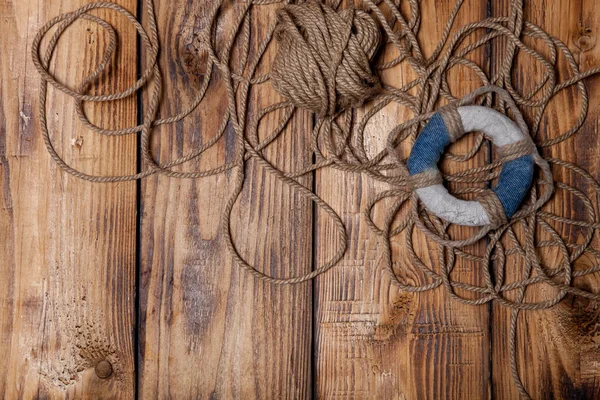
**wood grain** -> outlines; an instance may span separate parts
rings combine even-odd
[[[195,180],[184,180],[154,177],[142,182],[142,213],[140,302],[141,308],[139,392],[142,398],[309,398],[310,388],[311,285],[279,286],[259,282],[233,265],[226,248],[220,223],[222,211],[232,190],[231,173]],[[246,166],[247,181],[232,218],[235,241],[244,257],[262,270],[279,277],[305,273],[311,269],[312,205],[251,161]],[[176,113],[190,101],[204,74],[202,66],[205,60],[195,47],[195,37],[207,28],[206,14],[210,1],[155,1],[161,35],[161,62],[167,81],[161,111],[163,115]],[[217,74],[201,107],[181,123],[163,128],[155,144],[160,159],[181,155],[214,136],[227,105],[223,77]],[[303,112],[294,117],[282,138],[265,152],[268,159],[281,168],[300,168],[310,163],[309,144],[311,117]],[[223,139],[199,162],[184,169],[209,169],[230,161],[234,155],[234,130],[229,126]],[[251,58],[273,19],[278,5],[256,8],[252,15]],[[222,46],[231,34],[234,14],[240,12],[243,3],[228,6],[222,11],[217,30],[217,46]],[[250,119],[258,109],[280,101],[267,84],[250,93]],[[268,132],[277,126],[281,114],[277,113],[261,125],[261,132]],[[271,50],[262,63],[262,73],[266,72],[274,54]],[[310,186],[311,180],[305,178],[302,183]]]
[[[136,195],[134,183],[99,185],[76,179],[59,170],[49,157],[40,134],[38,114],[39,78],[30,58],[31,42],[39,27],[62,10],[73,10],[86,2],[75,0],[63,0],[48,8],[44,2],[10,0],[0,2],[0,177],[2,184],[0,206],[0,352],[3,357],[0,379],[0,397],[7,399],[57,398],[134,398],[134,388],[135,236]],[[122,174],[135,172],[135,138],[100,138],[82,128],[75,116],[74,101],[51,89],[48,96],[49,127],[57,150],[75,167],[94,174]],[[75,22],[60,43],[50,67],[61,80],[72,86],[93,70],[107,45],[108,38],[99,27],[90,23]],[[136,123],[136,105],[134,99],[87,107],[93,121],[109,128],[128,126]],[[97,14],[116,26],[122,39],[117,60],[121,65],[136,65],[135,33],[124,18],[101,12]],[[98,93],[123,89],[135,79],[135,68],[120,68],[109,73],[104,84],[92,90]],[[113,365],[114,373],[107,379],[99,379],[94,371],[95,364],[106,359]],[[120,4],[134,13],[136,8],[136,0],[119,0]]]
[[[538,312],[522,312],[519,317],[517,339],[517,359],[524,386],[534,399],[574,398],[581,399],[599,398],[600,394],[598,378],[600,374],[600,308],[598,302],[568,295],[560,304],[550,310]],[[525,5],[525,17],[565,43],[574,55],[581,70],[589,69],[600,62],[600,49],[595,43],[600,22],[598,8],[588,1],[576,0],[542,1]],[[590,109],[585,123],[576,136],[544,150],[544,154],[575,163],[587,171],[597,179],[600,175],[598,123],[600,111],[597,100],[600,83],[597,77],[585,81],[590,99]],[[499,399],[515,399],[518,394],[510,376],[508,352],[508,331],[510,323],[510,312],[494,304],[492,321],[493,365],[493,396]],[[559,93],[547,109],[539,131],[540,138],[555,138],[572,126],[578,116],[580,103],[578,90],[572,88]],[[518,90],[530,90],[542,71],[540,65],[528,57],[519,54],[513,77]],[[550,209],[556,214],[572,218],[585,219],[583,203],[562,190],[558,189]],[[560,167],[554,167],[553,172],[555,181],[563,182],[583,191],[594,203],[594,207],[598,210],[598,199],[580,178]],[[567,225],[552,224],[563,238],[572,243],[579,243],[584,230],[571,228]],[[539,300],[556,292],[539,284],[527,290],[526,301]],[[574,280],[576,285],[592,291],[600,285],[598,274]],[[560,256],[556,247],[537,250],[548,265],[555,265]],[[522,266],[513,258],[507,267],[508,281],[522,279]],[[508,1],[494,2],[493,15],[508,14]],[[577,269],[593,265],[594,260],[588,256],[576,262]],[[559,57],[559,78],[567,77],[566,60]],[[591,38],[587,46],[582,46],[578,40],[582,34]],[[541,50],[545,49],[541,41],[529,42]],[[499,44],[494,50],[495,57],[502,50]],[[596,237],[595,248],[599,244]]]
[[[317,332],[316,391],[319,398],[489,398],[489,340],[487,307],[466,306],[453,301],[440,289],[420,295],[399,292],[383,273],[381,244],[367,226],[362,214],[368,200],[387,187],[363,176],[327,170],[317,172],[317,192],[341,215],[349,230],[349,248],[341,264],[316,282]],[[430,55],[440,39],[444,25],[454,4],[424,0],[421,4],[423,21],[439,21],[422,30],[419,39],[426,56]],[[384,148],[388,131],[412,115],[400,106],[388,106],[368,126],[369,153],[374,154]],[[409,272],[414,269],[407,264],[408,256],[403,233],[393,240],[395,270],[402,278],[415,283],[419,277]],[[461,96],[481,85],[468,70],[455,69],[448,80],[456,83],[451,88],[456,96]],[[456,22],[457,27],[486,17],[486,3],[478,1],[469,1],[464,4]],[[413,236],[417,253],[429,265],[437,265],[438,248],[416,232]],[[455,278],[467,282],[481,284],[482,276],[474,264],[461,261],[456,267]],[[317,253],[319,261],[326,259],[331,239],[325,220],[318,218]],[[398,87],[416,78],[408,67],[399,67],[385,72],[384,80]],[[446,171],[453,172],[484,163],[487,153],[483,150],[481,155],[462,165],[446,163]],[[473,145],[474,139],[470,137],[453,146],[452,151],[462,154]],[[471,59],[481,65],[485,60],[483,48]],[[461,228],[452,233],[459,237],[465,237],[473,230]],[[471,250],[475,254],[484,250],[479,247]]]
[[[8,399],[53,398],[327,398],[436,399],[519,398],[509,370],[508,335],[510,312],[499,306],[466,306],[449,299],[442,289],[418,295],[398,292],[382,271],[382,244],[366,225],[363,213],[366,203],[387,186],[361,175],[325,169],[302,179],[339,213],[348,228],[349,248],[341,264],[312,283],[277,287],[259,282],[233,265],[222,236],[221,214],[233,186],[232,172],[191,181],[155,176],[137,184],[92,184],[74,178],[59,170],[49,158],[41,138],[38,117],[39,80],[29,55],[32,38],[43,23],[60,12],[73,11],[87,0],[34,1],[0,0],[0,338],[0,397]],[[235,241],[245,258],[260,269],[278,277],[303,274],[330,258],[336,235],[329,217],[250,160],[246,165],[247,181],[232,218]],[[533,398],[600,398],[600,310],[599,303],[569,296],[553,310],[520,314],[517,342],[518,361],[523,383]],[[196,41],[207,28],[207,10],[212,0],[155,0],[161,44],[160,61],[165,80],[160,116],[176,114],[189,104],[207,71]],[[101,138],[81,127],[70,98],[50,89],[48,115],[51,134],[60,153],[72,166],[96,174],[124,174],[136,171],[136,137]],[[592,0],[538,0],[526,3],[525,17],[566,42],[583,70],[600,64],[600,50],[597,41],[600,13]],[[181,123],[160,127],[152,146],[161,161],[181,156],[213,137],[227,106],[223,77],[217,74],[201,106]],[[101,57],[108,37],[94,24],[79,21],[69,29],[59,45],[51,66],[61,80],[75,86]],[[544,151],[578,164],[598,179],[600,172],[598,131],[600,79],[587,79],[591,110],[579,135]],[[299,169],[312,163],[309,137],[313,122],[310,115],[298,111],[279,140],[264,152],[269,161],[286,170]],[[136,79],[136,62],[144,66],[145,58],[137,52],[134,28],[122,17],[106,12],[96,13],[115,26],[120,40],[117,62],[102,85],[91,90],[97,94],[124,89]],[[134,125],[147,99],[143,95],[141,109],[134,99],[86,107],[92,120],[109,129]],[[435,48],[454,3],[423,0],[420,42],[427,56]],[[552,138],[574,123],[577,102],[574,90],[565,90],[548,108],[539,134]],[[367,125],[367,152],[372,155],[384,147],[388,130],[412,116],[405,108],[391,104]],[[509,15],[509,0],[466,0],[455,24],[459,26],[493,15]],[[178,170],[209,169],[233,160],[234,132],[229,125],[223,138],[199,160]],[[251,13],[250,58],[256,56],[256,50],[279,5],[259,6]],[[394,267],[400,278],[416,284],[422,277],[408,265],[404,235],[393,238]],[[518,89],[528,88],[540,73],[540,65],[519,55],[513,79]],[[244,2],[228,3],[219,18],[217,48],[226,42]],[[281,100],[267,83],[250,91],[249,121],[261,108]],[[452,90],[458,97],[481,85],[469,70],[459,66],[451,71]],[[471,60],[493,70],[502,60],[502,46],[494,43],[476,52]],[[552,212],[582,218],[582,203],[559,191]],[[439,249],[417,232],[412,236],[420,258],[436,267]],[[461,260],[452,275],[456,280],[481,284],[480,266]],[[384,80],[398,86],[416,77],[405,65],[384,72]],[[490,155],[486,147],[468,164],[443,163],[448,173],[483,164]],[[555,178],[591,194],[584,181],[560,168],[554,168]],[[100,360],[109,360],[115,371],[108,379],[100,379],[93,370]],[[270,114],[260,126],[261,136],[277,126],[283,112]],[[576,279],[576,285],[592,290],[600,286],[598,276]],[[575,243],[582,230],[556,225],[561,235]],[[523,266],[509,259],[506,280],[516,280]],[[474,144],[472,135],[451,149],[462,154]],[[537,299],[552,292],[541,287],[530,289],[527,299]],[[266,73],[274,54],[272,47],[259,68]],[[550,248],[540,252],[551,264],[559,252]],[[138,0],[117,0],[135,14]],[[452,230],[453,236],[466,237],[471,229]],[[375,209],[375,220],[381,220],[385,205]],[[577,266],[591,265],[593,259],[584,257]],[[136,211],[140,222],[136,249]],[[394,56],[391,46],[384,57],[387,61]],[[480,255],[481,245],[468,250]]]

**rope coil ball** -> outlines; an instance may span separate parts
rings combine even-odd
[[[510,371],[521,396],[529,397],[521,379],[516,354],[517,321],[520,311],[547,309],[559,303],[568,294],[599,301],[599,293],[573,286],[573,279],[600,272],[600,252],[595,246],[599,225],[597,201],[600,189],[598,179],[572,162],[549,156],[551,147],[577,135],[588,113],[588,96],[583,80],[600,72],[600,67],[581,71],[567,45],[523,18],[523,1],[511,0],[509,16],[492,17],[456,28],[457,15],[464,1],[457,0],[437,46],[427,55],[417,37],[422,25],[419,1],[408,0],[409,16],[400,11],[400,0],[362,0],[360,9],[339,10],[341,1],[329,1],[330,8],[314,2],[292,5],[275,0],[250,0],[231,3],[227,0],[208,2],[206,12],[208,24],[199,41],[199,52],[206,56],[202,79],[189,106],[172,116],[158,117],[163,78],[158,62],[160,45],[153,0],[143,0],[148,23],[144,28],[132,14],[119,5],[108,2],[91,3],[75,11],[54,17],[40,29],[32,44],[33,62],[41,77],[39,118],[42,136],[53,161],[71,175],[93,182],[124,182],[159,174],[177,178],[197,178],[229,172],[234,186],[222,214],[222,234],[234,263],[258,279],[275,284],[293,284],[308,281],[335,266],[343,258],[348,243],[345,224],[335,210],[296,179],[325,167],[365,175],[390,187],[371,198],[365,209],[365,221],[382,243],[382,267],[395,287],[406,292],[422,292],[442,287],[454,301],[475,305],[495,302],[512,310],[509,335]],[[336,243],[330,258],[306,274],[289,278],[271,277],[246,261],[234,242],[231,230],[232,211],[246,182],[245,165],[249,159],[311,202],[331,220]],[[429,119],[442,110],[449,137],[457,137],[461,129],[456,110],[463,105],[483,105],[511,115],[520,127],[517,110],[528,110],[528,143],[501,147],[500,159],[453,174],[431,173],[414,179],[399,149],[410,149]],[[472,186],[489,183],[500,176],[502,162],[521,157],[524,152],[531,154],[537,167],[528,197],[510,219],[498,218],[465,239],[452,236],[449,224],[426,210],[413,189],[439,183],[468,184],[451,190],[454,194],[475,195],[490,208],[499,204],[486,188]],[[74,98],[78,118],[86,128],[107,137],[140,134],[144,169],[132,175],[114,176],[95,175],[71,167],[54,147],[46,117],[48,84]],[[217,132],[196,149],[173,160],[159,160],[150,148],[151,136],[160,134],[160,125],[179,122],[202,103],[213,78],[223,80],[228,104]],[[80,17],[100,25],[107,33],[110,41],[99,65],[76,87],[70,88],[58,81],[51,72],[50,59],[63,32]],[[117,43],[116,31],[107,22],[89,12],[96,9],[108,9],[123,15],[134,25],[146,51],[146,66],[137,82],[122,92],[91,96],[87,91],[93,83],[100,83],[113,58]],[[311,109],[317,117],[310,137],[315,163],[286,172],[266,158],[263,151],[279,139],[294,116],[304,113],[299,108]],[[83,111],[83,102],[103,102],[135,96],[142,87],[150,89],[140,125],[111,130],[93,124]],[[413,116],[382,135],[387,135],[387,147],[373,155],[365,151],[365,129],[369,121],[391,103],[411,111]],[[573,111],[575,122],[563,131],[551,137],[540,131],[552,97],[569,89],[579,101]],[[232,138],[234,159],[212,169],[195,171],[182,169],[228,135]],[[528,54],[542,69],[532,89],[521,93],[513,86],[511,73],[519,51]],[[255,34],[250,18],[255,8],[281,5],[278,17],[259,39],[256,51],[249,51],[250,37]],[[466,56],[495,39],[506,43],[497,70],[487,71]],[[464,97],[453,93],[448,76],[453,67],[470,69],[481,81],[481,87]],[[270,81],[285,100],[248,113],[249,92]],[[583,203],[581,217],[562,216],[552,209],[558,190]],[[477,284],[458,281],[452,272],[461,261],[480,265],[484,282]],[[435,263],[419,257],[412,243],[416,232],[439,246],[439,256]],[[406,76],[399,87],[386,82],[375,73],[404,65],[417,77]],[[471,160],[488,141],[482,134],[476,134],[474,147],[461,156],[447,151],[444,156],[457,163]],[[268,74],[259,66],[275,35],[280,48]],[[576,176],[585,188],[554,180],[549,166]],[[259,122],[274,112],[281,116],[273,131],[259,137]],[[543,265],[536,249],[556,249],[559,256],[554,265]],[[377,61],[376,52],[380,46],[393,46],[399,54],[393,60]],[[215,29],[219,18],[236,8],[230,31]],[[406,250],[408,261],[397,266],[393,258],[392,242]],[[528,298],[527,288],[542,285],[547,288],[545,299]],[[405,283],[396,271],[401,266],[422,279]],[[508,259],[514,259],[519,279],[508,281],[506,268]],[[560,236],[563,227],[578,229],[577,242]],[[543,53],[522,42],[524,37],[534,38],[546,47]],[[386,200],[393,205],[384,207],[382,222],[373,218],[374,210]],[[485,251],[473,255],[470,246],[480,242]],[[42,39],[56,26],[42,53]],[[371,99],[361,115],[354,108]],[[559,80],[559,64],[568,73]],[[226,37],[216,49],[217,34]],[[579,259],[595,260],[580,267]],[[234,48],[238,50],[236,63],[231,60]]]
[[[351,8],[337,12],[327,5],[311,1],[302,5],[289,5],[279,10],[275,35],[278,45],[278,51],[270,71],[271,82],[275,90],[295,105],[309,110],[321,117],[332,116],[341,111],[362,106],[365,101],[375,96],[380,90],[379,78],[372,72],[371,61],[381,42],[380,29],[370,15],[363,11]]]

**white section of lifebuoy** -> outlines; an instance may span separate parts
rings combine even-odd
[[[489,218],[482,206],[478,201],[472,201],[462,200],[450,194],[446,188],[441,184],[437,184],[428,187],[420,188],[415,190],[418,196],[429,210],[436,215],[441,218],[452,223],[469,226],[482,226],[490,224]]]
[[[481,106],[463,106],[456,108],[462,120],[465,133],[476,131],[483,133],[492,140],[495,145],[499,147],[518,142],[524,139],[524,135],[516,124],[506,116],[490,108]]]

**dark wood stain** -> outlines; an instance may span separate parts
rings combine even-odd
[[[141,397],[277,398],[280,393],[294,393],[294,398],[306,398],[310,385],[308,369],[310,334],[310,298],[306,287],[272,287],[253,280],[233,266],[224,246],[220,224],[220,214],[229,196],[231,171],[219,176],[196,180],[150,179],[142,183],[142,220],[140,310],[144,325],[139,343],[145,359],[140,364],[139,392]],[[302,272],[310,267],[310,228],[310,204],[304,204],[271,235],[256,241],[252,232],[265,231],[269,216],[291,208],[299,200],[290,196],[259,168],[250,164],[248,168],[248,184],[236,207],[232,224],[240,250],[248,260],[279,276]],[[193,97],[205,74],[204,66],[205,56],[197,53],[194,40],[208,26],[204,21],[207,1],[155,1],[164,52],[161,62],[170,83],[166,85],[162,113],[178,112]],[[175,127],[162,127],[163,136],[154,143],[161,157],[183,154],[212,137],[221,122],[220,117],[227,107],[223,84],[218,77],[212,81],[204,102],[195,113]],[[210,152],[212,158],[183,168],[210,169],[233,159],[234,131],[229,125],[224,136]],[[269,153],[284,162],[281,153],[292,151],[303,154],[303,147],[292,147],[287,139]],[[258,28],[256,35],[264,34],[260,21],[270,19],[276,6],[260,8],[270,14],[253,15],[253,22]],[[253,92],[253,103],[260,101],[263,107],[276,101],[274,93],[263,93],[259,100]],[[279,252],[289,242],[299,244],[293,252]],[[292,129],[301,132],[305,130],[304,120],[299,118]],[[238,12],[238,6],[231,7],[221,15],[229,20],[232,12]],[[262,188],[261,198],[247,197],[257,188]],[[290,235],[286,232],[290,224],[297,224],[297,233]],[[220,33],[218,42],[222,44],[224,37]]]

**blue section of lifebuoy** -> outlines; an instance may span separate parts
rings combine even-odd
[[[492,190],[495,192],[503,206],[507,218],[510,218],[516,211],[528,192],[533,180],[534,164],[532,155],[527,155],[507,162],[503,164],[497,185]]]
[[[447,129],[443,120],[439,113],[435,113],[430,119],[428,123],[423,129],[417,138],[415,142],[407,162],[407,167],[411,176],[432,169],[437,169],[437,165],[443,153],[445,148],[450,142],[450,138]]]

